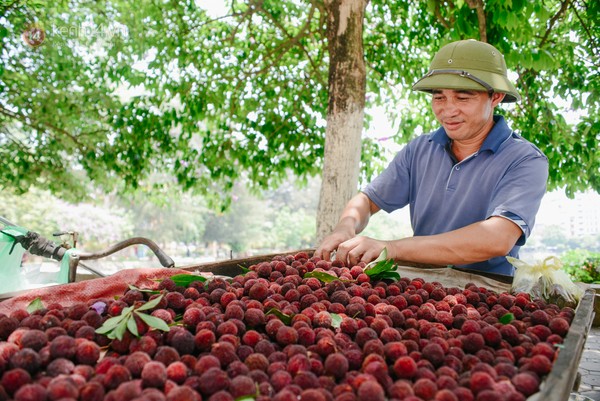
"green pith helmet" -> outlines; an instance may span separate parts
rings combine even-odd
[[[507,69],[503,55],[494,47],[486,43],[470,39],[454,42],[446,45],[437,52],[432,61],[428,73],[413,85],[413,90],[431,92],[436,89],[469,90],[505,93],[503,103],[520,101],[520,96],[512,83],[508,80]]]

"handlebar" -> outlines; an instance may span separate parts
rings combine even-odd
[[[159,260],[162,266],[168,268],[172,268],[175,264],[173,260],[161,250],[156,243],[149,239],[142,237],[135,237],[120,242],[104,250],[93,253],[73,253],[69,263],[69,282],[74,282],[76,279],[76,272],[78,264],[83,260],[96,260],[108,256],[129,246],[139,244],[148,246]],[[98,275],[102,276],[104,275],[88,266],[81,264],[87,269]]]
[[[145,245],[151,249],[163,267],[170,268],[174,267],[175,263],[154,241],[144,237],[134,237],[117,243],[99,252],[88,253],[78,252],[73,252],[69,264],[69,271],[68,278],[69,282],[74,282],[76,278],[76,273],[77,267],[80,261],[89,260],[96,260],[110,255],[132,245]],[[19,243],[26,250],[32,254],[60,261],[63,259],[68,248],[62,245],[58,245],[35,232],[29,231],[24,235],[14,236],[15,243]],[[103,274],[94,269],[82,264],[83,267],[100,276],[104,276]],[[15,225],[0,216],[0,222],[8,226],[13,226]]]
[[[174,266],[174,261],[160,249],[156,243],[149,239],[142,237],[134,237],[120,242],[102,251],[94,253],[78,253],[80,260],[92,260],[101,258],[112,254],[129,246],[139,244],[148,246],[154,253],[159,260],[162,266],[165,267],[170,268]]]

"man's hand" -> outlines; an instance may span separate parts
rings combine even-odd
[[[346,230],[336,229],[329,235],[325,237],[313,255],[327,261],[330,261],[333,253],[337,250],[339,245],[344,242],[354,237],[353,232]]]
[[[342,214],[338,223],[331,234],[324,238],[313,255],[324,260],[331,260],[333,252],[337,250],[341,244],[353,238],[364,229],[368,222],[371,215],[378,212],[379,208],[363,193],[359,193],[348,202]],[[336,256],[336,260],[341,257]]]
[[[357,236],[338,245],[336,255],[336,259],[344,262],[348,266],[353,266],[361,262],[369,263],[377,258],[388,245],[387,241],[377,240],[369,237]]]

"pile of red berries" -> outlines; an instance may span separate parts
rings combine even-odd
[[[96,299],[66,307],[54,303],[34,311],[16,310],[0,317],[0,399],[57,401],[135,400],[220,401],[246,399],[284,401],[377,401],[382,400],[429,401],[522,401],[535,392],[549,371],[574,315],[574,310],[531,299],[527,294],[499,294],[468,283],[464,289],[444,287],[441,283],[404,278],[396,282],[371,282],[361,265],[348,268],[337,262],[327,262],[301,254],[281,256],[251,267],[249,272],[226,281],[218,277],[206,283],[195,281],[184,289],[168,278],[159,284],[160,293],[132,288],[118,300]],[[131,306],[138,307],[155,298],[162,297],[154,308],[145,312],[170,324],[170,331],[156,330],[136,315],[135,325],[118,340],[96,332],[105,321]],[[335,277],[325,281],[323,276],[304,277],[306,273],[321,271]]]

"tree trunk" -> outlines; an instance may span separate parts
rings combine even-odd
[[[330,62],[329,73],[329,100],[325,141],[324,163],[319,203],[317,214],[317,241],[320,242],[335,226],[346,203],[357,193],[361,150],[361,137],[363,128],[366,84],[366,73],[362,39],[364,14],[368,0],[325,0],[328,17],[327,31]]]

